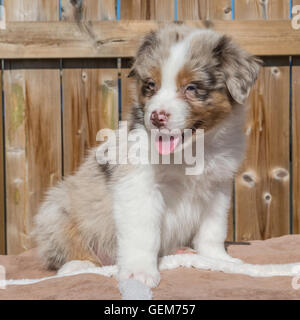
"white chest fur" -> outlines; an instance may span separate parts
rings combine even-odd
[[[165,207],[161,217],[161,248],[160,255],[170,254],[174,250],[179,247],[186,246],[190,246],[193,238],[199,227],[201,219],[201,215],[206,206],[206,202],[210,196],[205,191],[205,187],[203,181],[203,177],[193,176],[185,176],[183,169],[177,166],[172,166],[163,170],[164,174],[159,176],[159,188],[164,199]]]

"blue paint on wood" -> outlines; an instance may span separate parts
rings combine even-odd
[[[61,4],[61,0],[59,0],[59,20],[63,19],[62,18],[62,12],[61,7],[62,9]]]
[[[3,0],[0,0],[0,7],[1,5],[0,10],[0,19],[2,19],[3,15]]]
[[[117,0],[117,20],[121,20],[121,0]]]
[[[232,0],[232,20],[236,19],[235,18],[235,0]]]
[[[174,0],[174,20],[177,21],[178,19],[178,0]]]

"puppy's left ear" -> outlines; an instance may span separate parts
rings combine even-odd
[[[135,60],[128,75],[128,78],[132,77],[137,78],[140,76],[139,71],[141,71],[139,67],[146,63],[147,59],[150,59],[152,56],[154,51],[158,44],[157,33],[156,31],[150,31],[149,33],[144,36],[141,40],[140,46],[139,47],[137,51]]]
[[[134,67],[132,67],[128,75],[126,76],[129,78],[135,77],[137,75],[136,70]]]
[[[249,95],[251,89],[257,79],[260,67],[262,65],[262,61],[238,47],[228,36],[222,36],[213,50],[213,54],[218,60],[219,67],[224,75],[227,88],[230,94],[235,101],[240,104],[244,104]]]

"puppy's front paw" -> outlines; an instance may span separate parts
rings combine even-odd
[[[227,261],[234,263],[240,264],[244,262],[240,259],[236,258],[234,258],[228,255],[229,258],[227,258]]]
[[[205,248],[205,250],[202,250],[204,249],[198,251],[199,254],[205,257],[222,260],[225,261],[234,263],[239,264],[243,263],[243,261],[237,258],[234,258],[229,255],[225,250],[214,250],[214,248]]]
[[[216,258],[220,259],[225,261],[234,263],[239,264],[243,263],[243,261],[237,258],[235,258],[231,257],[228,253],[225,252],[221,254],[216,256]]]
[[[140,281],[150,288],[154,288],[155,287],[159,284],[160,280],[160,274],[158,270],[157,269],[143,268],[131,269],[123,268],[121,267],[118,275],[118,279],[119,281],[126,280],[131,278]]]

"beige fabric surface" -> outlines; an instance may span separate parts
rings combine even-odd
[[[291,283],[292,277],[255,278],[248,276],[198,270],[190,268],[179,268],[174,270],[166,270],[161,273],[162,279],[160,285],[153,292],[153,299],[185,299],[189,300],[200,299],[300,299],[300,290],[293,289]],[[0,299],[98,299],[113,300],[121,298],[117,285],[117,281],[113,278],[90,274],[84,274],[62,278],[49,280],[35,284],[18,286],[9,286],[5,289],[0,289]],[[300,235],[291,235],[262,241],[254,241],[247,243],[228,244],[228,252],[233,256],[242,259],[247,263],[262,264],[276,263],[280,264],[285,263],[300,262]],[[34,249],[20,255],[0,256],[0,264],[6,268],[6,279],[37,278],[56,274],[43,269]]]

